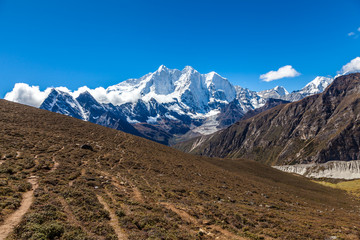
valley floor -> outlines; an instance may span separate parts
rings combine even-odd
[[[321,184],[325,186],[332,187],[332,188],[341,189],[347,191],[348,193],[353,195],[357,197],[360,197],[360,179],[356,179],[356,180],[341,181],[336,181],[333,183],[334,182],[324,181],[314,180],[314,182]]]

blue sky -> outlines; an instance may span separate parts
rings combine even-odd
[[[214,71],[229,79],[232,83],[255,90],[269,89],[277,85],[285,86],[290,91],[301,88],[316,76],[336,75],[343,65],[360,55],[360,18],[360,0],[303,0],[299,1],[265,0],[178,1],[172,0],[77,1],[57,0],[36,1],[0,0],[0,97],[4,97],[5,93],[11,91],[15,83],[22,82],[38,86],[42,89],[52,86],[65,86],[72,90],[85,85],[91,88],[113,85],[129,78],[137,78],[149,72],[155,71],[162,63],[170,68],[182,69],[189,64],[202,73]],[[290,64],[301,76],[266,82],[259,79],[260,75],[279,68]],[[354,35],[348,36],[351,31]]]

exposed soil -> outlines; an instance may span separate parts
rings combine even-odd
[[[53,173],[55,171],[57,171],[55,170],[59,167],[60,163],[56,161],[55,157],[53,157],[53,161],[54,165],[53,166],[49,172],[49,173]]]
[[[34,192],[37,188],[38,186],[37,179],[34,175],[28,179],[28,182],[32,185],[32,189],[31,190],[26,192],[22,195],[22,199],[20,207],[14,212],[9,216],[8,216],[0,227],[0,240],[3,240],[14,230],[15,226],[19,224],[23,217],[28,211],[34,200]]]

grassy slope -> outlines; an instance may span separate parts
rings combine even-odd
[[[244,237],[255,239],[263,238],[310,239],[337,236],[349,239],[356,239],[360,237],[357,229],[360,228],[359,202],[340,190],[321,186],[302,177],[290,175],[252,161],[206,158],[190,155],[150,141],[100,126],[61,115],[1,100],[0,105],[0,154],[3,159],[0,168],[0,213],[1,221],[19,207],[22,193],[31,187],[25,180],[30,176],[35,175],[39,177],[34,204],[9,239],[117,239],[117,235],[109,221],[111,216],[99,200],[103,199],[118,217],[118,224],[129,239],[213,239],[217,237],[227,239]],[[90,144],[95,151],[80,149],[83,144]]]
[[[360,180],[358,179],[354,180],[348,181],[341,181],[336,183],[332,183],[327,181],[317,181],[319,180],[313,181],[322,185],[338,189],[341,189],[346,191],[351,194],[356,195],[354,196],[360,197]]]

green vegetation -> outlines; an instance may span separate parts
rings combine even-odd
[[[319,181],[315,180],[313,181],[322,185],[338,189],[341,189],[346,191],[349,193],[358,197],[360,197],[360,180],[358,179],[356,180],[342,181],[335,183],[330,182],[326,181]]]

